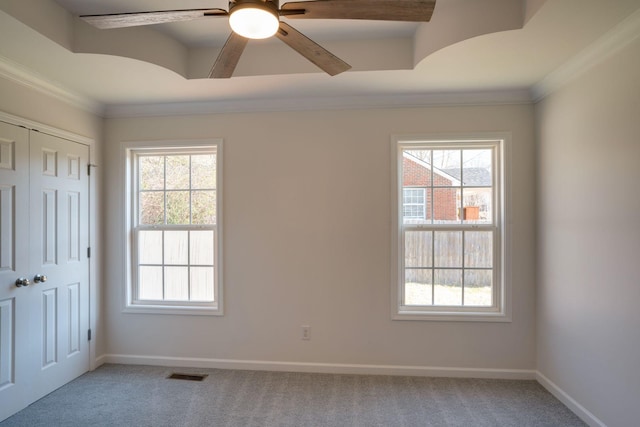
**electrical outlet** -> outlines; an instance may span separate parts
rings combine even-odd
[[[303,340],[310,340],[310,326],[306,325],[302,325],[301,327],[302,331],[301,338]]]

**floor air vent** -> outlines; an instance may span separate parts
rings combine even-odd
[[[187,374],[177,373],[173,373],[168,377],[166,378],[170,379],[174,379],[192,381],[202,381],[209,375],[203,374]]]

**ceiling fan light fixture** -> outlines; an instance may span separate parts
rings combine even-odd
[[[229,24],[234,32],[243,37],[251,39],[263,39],[271,37],[278,31],[279,25],[278,11],[273,3],[259,0],[246,0],[244,1],[237,1],[235,5],[230,11]]]

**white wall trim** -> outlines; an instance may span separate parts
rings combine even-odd
[[[537,102],[559,89],[620,50],[635,40],[640,36],[640,8],[638,10],[625,19],[612,29],[605,34],[592,44],[571,58],[531,88],[531,95],[534,102]]]
[[[31,70],[15,62],[4,56],[0,55],[0,76],[6,79],[66,103],[70,105],[100,116],[104,115],[104,107],[99,103],[89,98],[64,87],[59,83],[53,82]]]
[[[21,126],[31,130],[35,130],[53,136],[91,146],[95,144],[95,141],[91,138],[44,124],[0,111],[0,121],[12,124],[17,126]]]
[[[319,97],[268,99],[253,99],[173,103],[110,105],[105,108],[105,118],[114,118],[195,115],[223,113],[266,112],[365,109],[438,107],[455,106],[497,105],[531,104],[532,100],[528,89],[516,89],[516,90],[411,94],[350,96],[344,97]]]
[[[436,377],[473,378],[508,379],[533,380],[535,376],[535,370],[438,367],[416,366],[320,363],[313,363],[282,361],[270,361],[223,359],[172,357],[142,355],[106,354],[99,357],[95,362],[101,364],[106,363],[163,366],[201,368],[255,370],[292,372],[300,372],[346,374],[392,375]]]
[[[539,371],[535,371],[535,379],[546,389],[591,427],[607,427],[605,424],[568,394]]]

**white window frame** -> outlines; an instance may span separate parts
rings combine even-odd
[[[219,139],[206,139],[208,140],[164,141],[142,141],[124,142],[121,146],[121,152],[124,182],[124,204],[125,244],[124,259],[125,271],[123,295],[124,302],[123,313],[195,315],[223,315],[223,256],[222,252],[223,244],[223,211],[222,207],[223,193],[223,141]],[[216,155],[216,225],[196,226],[192,228],[214,231],[214,247],[215,255],[214,266],[214,302],[179,301],[140,301],[136,299],[137,257],[136,239],[138,211],[137,158],[139,154],[192,154],[200,152],[208,148],[214,148]],[[163,229],[185,229],[185,226],[163,226]]]
[[[448,134],[426,135],[400,135],[391,137],[391,211],[392,223],[391,306],[392,320],[454,321],[511,322],[510,234],[509,225],[509,169],[511,134],[505,133]],[[402,220],[403,206],[403,184],[401,174],[403,170],[403,149],[438,149],[444,146],[454,149],[474,148],[483,147],[488,145],[495,145],[494,170],[492,176],[495,195],[497,200],[493,200],[494,229],[493,258],[493,303],[491,307],[408,306],[403,304],[404,284],[404,225]],[[425,230],[451,229],[446,225],[425,225]],[[455,227],[457,229],[480,230],[480,226],[469,224]],[[421,228],[421,225],[406,225],[412,228]]]

